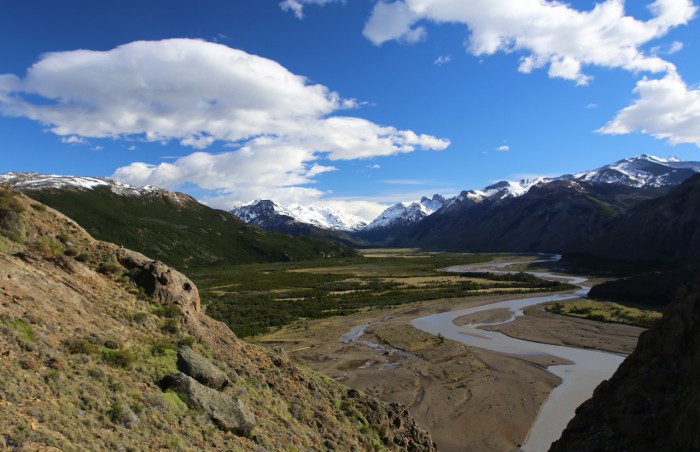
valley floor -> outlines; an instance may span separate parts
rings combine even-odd
[[[441,300],[382,310],[371,310],[349,316],[315,320],[288,326],[276,332],[256,338],[259,342],[269,345],[280,345],[294,358],[351,387],[374,395],[385,400],[399,402],[407,406],[418,422],[428,429],[441,451],[486,450],[515,451],[525,440],[540,407],[559,382],[559,378],[544,370],[547,365],[562,363],[543,356],[508,355],[476,349],[423,332],[411,326],[413,319],[431,314],[516,298],[511,295]],[[511,323],[493,328],[506,334],[533,341],[599,349],[621,353],[631,353],[643,328],[624,325],[603,323],[551,314],[537,306],[527,309],[527,315]],[[479,313],[479,322],[499,319],[503,314],[499,309]],[[345,334],[354,330],[357,334],[352,338]],[[465,322],[478,319],[461,319]]]

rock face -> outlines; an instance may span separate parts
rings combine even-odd
[[[185,314],[191,314],[202,311],[198,291],[194,283],[181,273],[174,270],[161,262],[150,259],[140,253],[120,248],[116,253],[117,260],[126,268],[135,272],[133,278],[136,284],[143,289],[147,294],[163,304],[175,304],[180,307]]]
[[[203,385],[189,376],[182,373],[166,376],[162,383],[165,388],[173,390],[182,395],[190,408],[203,409],[221,429],[232,432],[241,436],[249,436],[256,424],[255,417],[248,407],[240,400]]]
[[[626,359],[612,378],[598,387],[592,398],[580,407],[559,441],[553,444],[551,451],[679,451],[700,450],[700,364],[700,274],[693,282],[684,288],[676,299],[667,309],[662,320],[641,336],[636,351]]]
[[[214,365],[208,360],[188,347],[179,347],[178,354],[177,366],[180,371],[196,380],[200,383],[219,391],[223,390],[228,385],[229,380],[225,373]]]

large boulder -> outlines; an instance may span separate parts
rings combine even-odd
[[[139,253],[124,249],[119,249],[116,253],[117,261],[126,268],[134,271],[133,279],[138,286],[144,289],[145,293],[164,304],[175,304],[181,307],[183,314],[191,314],[202,311],[197,288],[194,283],[181,273],[171,268],[159,261],[153,260]]]
[[[173,390],[182,396],[190,408],[204,410],[217,425],[223,430],[232,432],[240,436],[249,436],[256,425],[256,419],[251,410],[239,399],[228,395],[203,385],[192,378],[182,373],[166,376],[161,383],[163,388]]]
[[[214,365],[207,359],[188,347],[179,347],[177,355],[178,355],[177,366],[180,371],[201,383],[211,388],[221,391],[228,385],[229,379],[225,373]]]

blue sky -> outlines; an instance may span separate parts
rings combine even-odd
[[[695,5],[689,0],[578,2],[568,4],[534,0],[400,0],[395,2],[314,0],[106,1],[2,1],[0,9],[0,170],[117,177],[133,184],[152,184],[188,192],[213,206],[224,208],[257,198],[271,198],[283,202],[328,203],[370,218],[390,203],[438,193],[449,195],[501,180],[582,171],[642,153],[696,160],[700,143],[700,32]]]

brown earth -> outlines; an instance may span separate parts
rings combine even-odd
[[[560,380],[543,369],[546,365],[561,363],[539,356],[510,356],[468,347],[452,341],[440,339],[410,326],[412,319],[433,313],[459,309],[514,298],[508,295],[479,299],[445,300],[386,310],[374,310],[346,317],[301,322],[272,334],[257,338],[260,342],[282,346],[292,358],[352,387],[369,393],[387,401],[397,401],[405,405],[418,422],[429,431],[441,451],[487,450],[516,450],[524,441],[541,405]],[[632,348],[641,329],[570,318],[542,312],[537,308],[514,322],[499,328],[513,327],[505,332],[524,339],[577,346],[595,346],[603,341],[607,349],[621,352]],[[338,338],[356,326],[374,322],[357,342],[341,343]],[[460,320],[475,322],[491,321],[505,317],[506,313],[499,309],[480,313]],[[365,343],[389,345],[402,351],[375,348]]]
[[[304,366],[293,365],[282,351],[274,352],[239,340],[227,326],[206,316],[201,309],[196,286],[181,273],[147,257],[92,238],[75,223],[55,211],[0,186],[0,354],[0,450],[24,450],[330,450],[435,450],[432,441],[401,405],[384,403],[325,377]],[[164,377],[186,371],[178,363],[177,348],[185,344],[211,365],[225,373],[228,383],[213,390],[182,377],[195,401],[178,392],[164,392],[159,385]],[[238,428],[214,410],[225,405],[245,414],[245,428]]]

